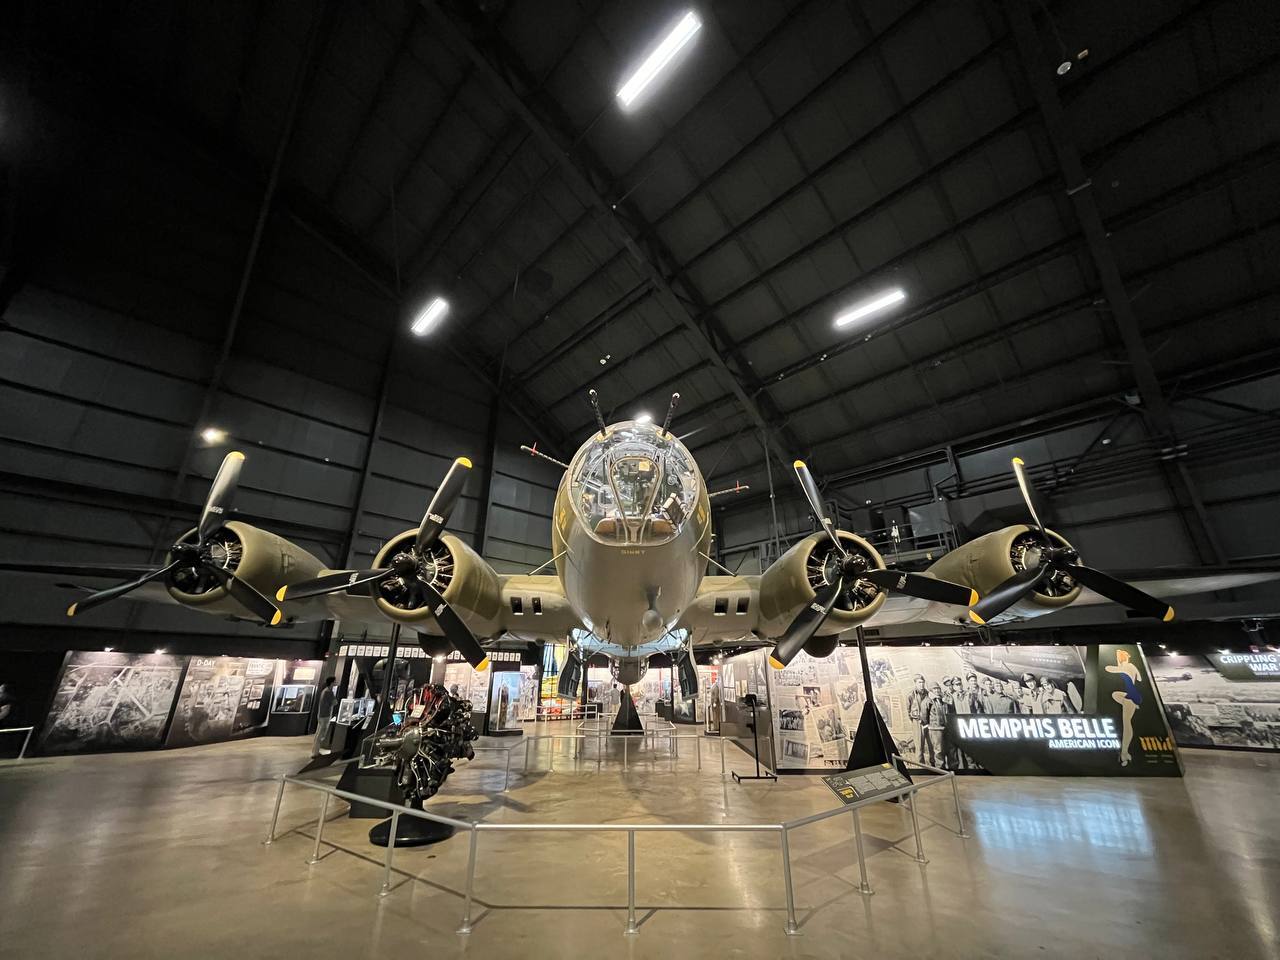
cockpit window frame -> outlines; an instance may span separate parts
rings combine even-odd
[[[701,479],[694,458],[673,435],[651,424],[624,421],[609,427],[603,438],[597,435],[581,447],[568,467],[568,492],[574,514],[595,541],[608,545],[655,546],[675,540],[694,515],[701,490]],[[630,516],[627,506],[630,501],[619,488],[616,470],[627,459],[648,459],[656,472],[639,516]],[[671,528],[669,533],[655,534],[655,523],[659,519]],[[679,479],[674,490],[667,481],[672,473]],[[602,507],[596,500],[611,499],[611,504]],[[675,509],[668,509],[673,494],[676,498]],[[599,497],[602,490],[608,490],[607,498]]]

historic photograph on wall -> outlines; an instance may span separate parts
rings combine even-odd
[[[1163,701],[1168,722],[1179,746],[1212,746],[1280,750],[1280,680],[1235,680],[1224,677],[1205,656],[1154,656],[1149,662]]]
[[[185,658],[160,654],[137,654],[106,652],[74,652],[69,654],[56,688],[39,741],[40,752],[49,754],[153,748],[160,745],[182,674]]]

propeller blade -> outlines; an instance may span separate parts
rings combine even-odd
[[[847,556],[847,551],[841,543],[830,520],[825,514],[823,507],[823,502],[815,481],[805,463],[801,460],[797,460],[792,464],[813,513],[827,534],[842,556]]]
[[[1062,569],[1079,583],[1141,615],[1168,622],[1174,618],[1174,609],[1166,603],[1153,597],[1133,586],[1094,568],[1072,563],[1062,564]]]
[[[829,614],[844,587],[843,578],[837,578],[834,583],[824,585],[817,592],[814,600],[802,608],[775,646],[770,658],[771,664],[779,669],[785,668],[813,636]]]
[[[922,574],[891,570],[870,570],[859,575],[859,579],[869,580],[880,588],[931,601],[968,607],[978,602],[978,593],[968,587]]]
[[[122,584],[93,593],[69,606],[65,614],[70,617],[124,595],[145,584],[164,576],[176,567],[180,565],[180,561],[174,561],[163,567],[148,571],[140,577]]]
[[[1034,590],[1052,573],[1052,568],[1047,564],[1042,564],[1034,568],[1025,569],[1016,573],[998,586],[970,608],[968,613],[970,621],[979,625],[984,625]]]
[[[1032,496],[1033,488],[1026,474],[1024,461],[1019,457],[1013,457],[1012,463],[1019,487],[1029,512],[1036,526],[1047,541],[1047,535],[1043,524],[1039,517],[1034,505]]]
[[[283,618],[281,611],[265,596],[248,583],[221,567],[210,563],[204,563],[201,567],[214,575],[227,590],[229,595],[256,616],[266,625],[278,625]]]
[[[489,659],[479,642],[460,618],[444,600],[442,596],[431,584],[420,581],[417,585],[421,589],[434,616],[451,646],[460,653],[474,669],[481,671],[488,669]]]
[[[366,569],[339,572],[326,575],[296,584],[283,586],[276,592],[276,601],[281,602],[287,600],[300,600],[345,590],[366,584],[376,583],[388,578],[395,573],[395,569]]]
[[[416,541],[416,548],[420,552],[435,541],[445,526],[461,494],[468,475],[472,467],[472,463],[467,457],[459,457],[454,462],[437,490],[426,511],[419,529]]]
[[[226,515],[231,509],[238,483],[240,471],[245,458],[243,452],[233,451],[226,455],[213,482],[197,527],[197,543],[203,545],[210,535],[224,523]]]

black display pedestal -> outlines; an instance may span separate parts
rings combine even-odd
[[[397,848],[423,846],[446,840],[455,833],[455,828],[450,825],[402,814],[398,819],[396,835],[394,844]],[[371,844],[384,847],[388,845],[391,817],[372,827],[368,833]],[[413,805],[415,809],[421,810],[423,804],[419,801]]]
[[[619,710],[612,727],[612,732],[616,734],[643,735],[643,726],[628,690],[623,689],[621,696],[621,702]]]
[[[755,762],[755,775],[740,775],[735,771],[731,774],[735,782],[767,780],[777,781],[777,777],[774,773],[761,772],[759,753],[758,726],[758,700],[755,694],[747,694],[743,699],[743,706],[751,711],[749,723],[753,734],[753,751]]]
[[[357,763],[351,763],[345,767],[338,783],[339,789],[388,803],[399,805],[403,803],[403,797],[394,779],[394,771],[389,768],[381,767],[360,768]],[[353,819],[380,819],[388,815],[385,808],[353,801],[348,816]]]

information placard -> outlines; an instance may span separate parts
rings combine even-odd
[[[880,765],[858,769],[842,773],[823,776],[822,780],[846,805],[860,801],[895,792],[911,785],[910,781],[893,765],[886,763]]]

